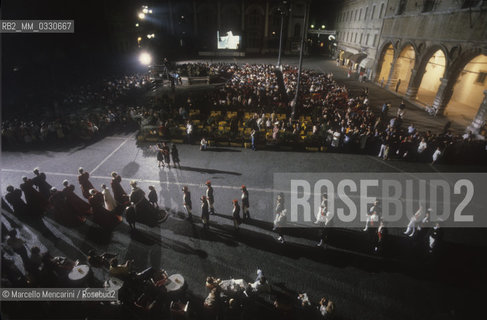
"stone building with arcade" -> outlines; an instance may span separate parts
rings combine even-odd
[[[384,3],[385,7],[381,23],[379,40],[376,45],[374,61],[370,75],[371,80],[420,105],[434,107],[439,115],[443,115],[463,125],[474,133],[482,132],[487,112],[487,1],[477,0],[389,0],[387,1],[369,1],[373,3]],[[344,47],[342,55],[346,52]]]

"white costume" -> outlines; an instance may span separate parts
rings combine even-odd
[[[117,205],[116,202],[111,194],[110,190],[107,188],[103,188],[101,192],[104,198],[105,208],[110,211],[114,210],[115,209]]]

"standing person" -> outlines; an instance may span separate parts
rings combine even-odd
[[[183,194],[183,205],[188,215],[187,219],[190,220],[192,220],[192,208],[191,195],[189,191],[187,186],[185,186],[182,188]]]
[[[51,187],[51,196],[49,199],[54,212],[54,218],[59,222],[67,226],[72,227],[77,226],[85,222],[86,218],[78,215],[73,211],[69,207],[66,200],[65,193],[56,189],[57,188]]]
[[[37,187],[38,191],[45,197],[43,198],[49,199],[51,193],[50,190],[53,187],[48,183],[46,181],[46,177],[45,173],[40,173],[39,168],[35,168],[32,172],[36,175],[35,176],[32,180],[33,184]]]
[[[203,224],[203,228],[205,229],[209,229],[209,208],[208,204],[207,197],[203,195],[201,198],[201,217]]]
[[[405,111],[406,106],[403,100],[402,100],[399,106],[397,113],[397,117],[402,118],[404,117]],[[397,89],[396,90],[397,92]]]
[[[28,212],[27,204],[26,204],[22,198],[22,191],[19,189],[14,188],[13,186],[9,185],[6,190],[7,190],[7,195],[6,193],[5,198],[12,207],[14,211],[15,214],[24,214]]]
[[[44,196],[34,189],[32,180],[22,176],[23,183],[20,185],[20,189],[23,191],[29,212],[33,213],[42,214],[46,211],[49,205],[48,200],[44,198]]]
[[[191,144],[192,142],[192,138],[193,126],[190,120],[188,120],[186,125],[186,129],[187,139],[188,144]]]
[[[70,209],[74,211],[77,215],[85,219],[87,215],[88,216],[92,214],[90,204],[85,201],[81,198],[74,192],[75,186],[71,184],[70,185],[68,180],[64,180],[63,183],[64,188],[62,192],[63,192],[66,198],[66,201]]]
[[[250,137],[251,137],[251,148],[254,152],[256,150],[255,143],[256,134],[256,130],[254,129],[252,129]]]
[[[374,249],[375,253],[382,253],[384,249],[385,238],[387,237],[387,229],[385,228],[385,224],[382,218],[377,229],[377,231],[376,235],[377,235],[376,239],[376,243]]]
[[[161,166],[164,167],[163,159],[164,161],[162,145],[159,143],[158,142],[157,147],[158,148],[157,155],[158,167],[160,168]]]
[[[441,151],[439,146],[438,146],[432,156],[432,164],[435,164],[438,160],[441,155]]]
[[[152,185],[148,187],[150,191],[149,191],[148,195],[148,199],[151,205],[156,208],[159,208],[158,203],[158,196],[156,191],[154,187]]]
[[[163,142],[162,147],[164,161],[168,168],[170,168],[170,151],[169,147],[168,147],[166,142]]]
[[[93,216],[93,222],[99,225],[104,229],[108,230],[112,230],[116,226],[122,221],[122,217],[118,215],[114,214],[107,210],[104,206],[104,202],[103,195],[98,191],[94,189],[89,190],[90,195],[89,202],[92,208]]]
[[[178,168],[181,168],[180,163],[179,155],[178,150],[176,146],[176,144],[172,144],[171,153],[172,160],[175,168],[177,163]]]
[[[284,244],[285,240],[282,234],[282,226],[284,222],[286,213],[286,210],[284,206],[284,195],[282,192],[278,194],[276,203],[274,225],[273,231],[274,230],[278,233],[278,237],[277,240]]]
[[[419,220],[423,209],[421,205],[420,207],[416,213],[412,216],[405,232],[404,233],[405,235],[409,235],[409,237],[413,237],[417,228],[416,229],[417,226],[416,225]]]
[[[90,181],[89,180],[89,173],[84,171],[84,170],[81,166],[78,170],[79,175],[78,177],[79,185],[80,183],[82,193],[85,198],[88,199],[91,197],[89,191],[94,188]]]
[[[115,201],[119,204],[126,205],[128,205],[129,201],[129,197],[128,196],[121,185],[121,180],[122,182],[121,176],[119,176],[116,172],[112,172],[111,174],[112,178],[111,185]]]
[[[430,254],[434,253],[437,249],[442,236],[441,232],[440,225],[437,221],[434,227],[430,229],[428,236],[428,249]]]
[[[239,226],[241,222],[240,215],[240,207],[237,199],[235,199],[232,201],[233,205],[233,209],[232,214],[234,225],[235,231],[237,231],[239,230]]]
[[[105,208],[110,211],[114,210],[117,206],[116,202],[113,197],[110,191],[107,187],[106,184],[102,184],[101,187],[102,191],[101,192],[104,198],[104,200]]]
[[[316,224],[320,224],[321,226],[320,236],[320,240],[317,244],[318,248],[319,247],[326,243],[328,239],[330,232],[332,224],[332,217],[333,219],[332,213],[328,210],[327,205],[327,194],[323,194],[322,197],[322,201],[320,205],[320,209],[319,214],[315,223]]]
[[[207,188],[206,192],[206,196],[208,203],[210,214],[212,214],[212,216],[215,212],[214,207],[214,193],[213,189],[211,185],[211,181],[209,180],[207,181],[206,182]]]
[[[242,204],[243,220],[245,221],[250,220],[249,207],[249,195],[245,185],[242,185],[241,187],[242,193],[241,198]]]

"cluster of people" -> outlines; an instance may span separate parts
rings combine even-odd
[[[257,276],[253,282],[248,282],[244,279],[231,279],[223,280],[213,277],[207,277],[205,285],[209,292],[203,304],[205,315],[211,318],[218,318],[220,317],[234,319],[241,317],[250,309],[257,299],[271,300],[275,314],[283,319],[290,319],[294,318],[296,311],[307,319],[328,319],[333,316],[335,309],[334,303],[325,297],[321,298],[318,304],[313,304],[306,293],[300,293],[296,297],[274,290],[261,269],[257,269]]]
[[[179,109],[198,107],[203,115],[205,110],[239,111],[239,116],[231,122],[229,136],[237,132],[238,126],[254,129],[257,136],[255,140],[264,137],[258,137],[260,129],[272,129],[272,140],[288,144],[296,143],[301,135],[311,132],[308,142],[316,146],[324,146],[327,151],[374,154],[385,160],[395,158],[416,161],[439,162],[463,162],[467,161],[463,155],[467,152],[473,155],[469,161],[482,161],[487,153],[485,141],[476,140],[471,133],[460,135],[452,133],[449,122],[440,133],[434,133],[429,130],[419,131],[412,122],[407,122],[406,109],[404,101],[397,106],[397,113],[389,111],[392,107],[388,102],[374,108],[369,103],[369,94],[366,88],[357,97],[351,97],[346,87],[339,84],[334,80],[333,75],[304,70],[301,76],[301,89],[298,98],[298,113],[292,118],[292,100],[297,84],[297,68],[289,66],[283,67],[284,96],[280,90],[275,67],[270,65],[246,65],[240,66],[230,65],[226,72],[233,74],[224,87],[206,96],[195,104],[193,100]],[[277,119],[275,113],[286,113],[289,120]],[[248,121],[243,119],[243,112],[255,113]],[[188,116],[183,110],[184,117],[182,125],[187,125]],[[213,117],[199,119],[210,123]]]
[[[246,185],[241,185],[241,202],[242,206],[240,207],[238,199],[232,199],[232,217],[235,231],[238,231],[241,223],[250,220],[249,203],[249,195]],[[214,205],[215,201],[214,192],[210,179],[205,184],[207,187],[205,194],[200,197],[201,205],[201,219],[204,229],[209,229],[209,225],[210,215],[216,214]],[[183,205],[186,211],[188,220],[192,220],[193,212],[191,197],[191,194],[187,186],[183,186],[182,190],[183,192]],[[241,210],[243,217],[239,214]]]
[[[113,195],[104,183],[98,191],[90,182],[89,175],[83,168],[79,168],[78,182],[84,199],[80,197],[74,192],[75,186],[67,180],[63,180],[63,189],[58,190],[56,187],[52,187],[46,180],[46,175],[37,168],[33,171],[35,176],[31,178],[24,176],[19,189],[9,185],[4,199],[9,203],[15,213],[21,215],[40,217],[48,213],[52,213],[55,220],[64,225],[74,227],[81,225],[89,218],[105,230],[112,230],[122,221],[122,217],[125,213],[128,224],[135,230],[135,221],[151,226],[154,226],[164,221],[167,217],[166,212],[157,206],[157,194],[154,187],[150,187],[149,197],[150,201],[145,197],[145,192],[137,187],[137,181],[130,181],[131,193],[127,195],[121,184],[121,177],[113,171],[111,184]]]
[[[106,79],[94,84],[73,88],[62,96],[51,102],[53,107],[46,110],[39,109],[35,110],[31,108],[28,113],[18,109],[19,114],[12,112],[6,112],[2,120],[2,143],[5,148],[13,148],[21,146],[26,146],[30,148],[41,147],[52,144],[73,141],[87,141],[103,134],[107,134],[118,128],[133,128],[135,123],[132,116],[133,110],[129,108],[124,98],[132,92],[136,93],[147,89],[150,83],[147,76],[142,74],[136,74],[119,78]]]

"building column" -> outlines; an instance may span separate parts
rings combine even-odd
[[[417,70],[416,69],[412,69],[410,79],[406,93],[406,98],[411,99],[415,99],[417,95],[419,87],[415,85],[415,79],[417,74]]]
[[[447,104],[453,92],[451,88],[448,87],[449,83],[449,79],[447,78],[442,78],[440,79],[441,83],[438,89],[437,94],[433,103],[433,107],[437,109],[437,114],[442,115]]]
[[[390,65],[391,65],[390,71],[388,77],[388,78],[386,81],[385,88],[391,89],[395,84],[397,79],[393,76],[398,73],[395,67],[395,66],[397,59],[398,58],[394,57],[393,60]]]
[[[474,134],[479,134],[479,132],[484,123],[485,120],[487,116],[487,90],[483,90],[484,96],[484,98],[481,104],[475,117],[472,122],[468,127],[467,130],[471,131]]]

